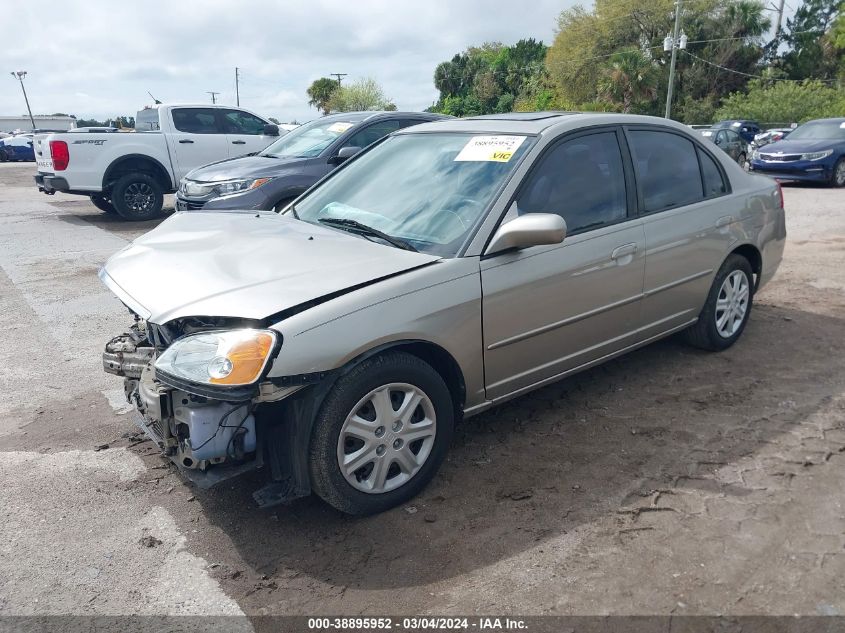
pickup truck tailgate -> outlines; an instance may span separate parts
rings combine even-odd
[[[52,158],[47,140],[49,134],[43,134],[41,135],[35,135],[33,139],[33,147],[35,154],[36,164],[38,172],[53,173],[53,163]]]

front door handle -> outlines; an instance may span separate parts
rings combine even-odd
[[[616,260],[624,258],[631,255],[635,254],[637,250],[637,243],[630,243],[628,244],[622,245],[614,249],[611,254],[611,259]]]
[[[735,220],[734,216],[728,215],[727,216],[723,216],[716,220],[715,224],[716,228],[721,228],[732,224]]]
[[[178,141],[181,144],[193,144],[194,142],[193,140],[187,139],[182,139]]]
[[[240,144],[238,145],[246,144],[246,142],[242,140],[236,140],[231,142],[233,143],[231,144]]]

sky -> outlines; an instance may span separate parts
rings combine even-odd
[[[429,0],[425,1],[335,0],[145,0],[118,4],[112,0],[65,0],[61,1],[3,0],[4,39],[0,53],[0,70],[6,71],[0,81],[0,115],[21,115],[26,111],[21,89],[8,71],[26,70],[25,85],[34,114],[70,113],[86,119],[130,115],[152,102],[147,91],[164,103],[211,103],[210,91],[219,92],[218,103],[235,104],[234,67],[240,67],[240,106],[266,117],[303,122],[319,115],[307,102],[306,89],[314,79],[334,73],[349,73],[344,82],[368,76],[377,80],[400,110],[422,110],[438,98],[432,79],[435,66],[470,46],[493,40],[509,44],[530,36],[551,44],[560,11],[575,4],[575,0],[532,0],[528,3],[505,0]]]

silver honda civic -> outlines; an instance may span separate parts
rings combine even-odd
[[[264,469],[268,483],[253,495],[262,507],[314,493],[339,510],[356,515],[379,512],[410,499],[432,479],[447,452],[455,425],[463,418],[679,331],[697,347],[720,352],[736,342],[747,324],[755,292],[773,276],[781,260],[785,238],[783,199],[776,181],[746,173],[727,156],[682,125],[658,118],[609,114],[522,113],[423,124],[394,133],[319,182],[282,212],[179,212],[111,258],[99,275],[135,316],[130,329],[105,345],[104,368],[124,379],[127,398],[137,409],[139,425],[189,479],[204,487],[252,469]]]

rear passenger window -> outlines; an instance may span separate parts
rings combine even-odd
[[[217,134],[222,132],[217,126],[215,110],[206,108],[181,108],[172,110],[172,115],[174,126],[178,131],[197,134]]]
[[[630,146],[636,170],[637,179],[646,212],[653,212],[685,205],[699,201],[703,198],[698,160],[693,142],[677,134],[667,132],[638,130],[629,132]]]
[[[724,181],[722,174],[715,161],[711,156],[702,150],[698,149],[704,193],[706,198],[716,197],[727,193],[727,187]]]
[[[602,132],[578,137],[561,143],[540,159],[516,201],[519,213],[552,213],[561,215],[567,223],[567,233],[573,233],[615,222],[627,217],[627,209],[624,170],[620,149],[615,132]]]

